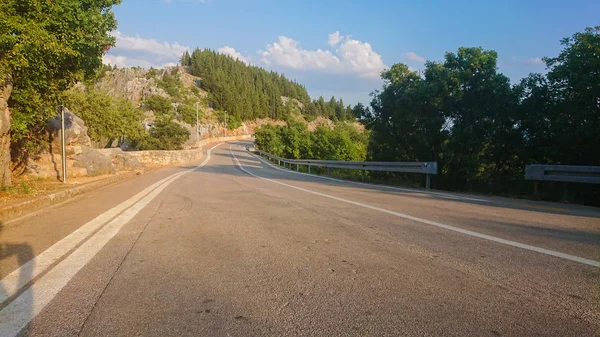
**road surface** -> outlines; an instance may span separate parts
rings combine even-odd
[[[223,143],[211,149],[199,166],[166,168],[111,186],[0,226],[0,336],[448,336],[598,336],[600,332],[600,209],[391,188],[331,180],[277,169],[246,152],[243,143]]]

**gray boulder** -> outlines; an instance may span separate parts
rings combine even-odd
[[[87,169],[87,176],[95,176],[115,173],[115,169],[112,162],[110,158],[99,151],[95,149],[87,147],[82,147],[82,152],[74,157],[75,163],[72,165],[75,167],[81,167]]]
[[[73,113],[69,111],[65,108],[65,140],[69,154],[75,154],[80,151],[77,148],[70,151],[69,147],[86,146],[91,146],[92,144],[90,137],[86,134],[88,129],[85,125],[84,121]],[[47,120],[47,129],[50,133],[51,139],[51,149],[53,153],[60,153],[61,149],[61,119],[60,114]]]
[[[111,156],[112,162],[114,167],[118,170],[136,170],[143,169],[145,165],[139,162],[138,158],[130,154],[124,153],[118,153]]]

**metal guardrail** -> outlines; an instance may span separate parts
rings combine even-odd
[[[525,169],[525,179],[537,181],[545,181],[568,182],[581,183],[600,184],[600,166],[582,166],[560,165],[544,165],[536,164],[534,165],[527,165]]]
[[[364,175],[365,171],[403,172],[408,173],[417,173],[426,174],[426,188],[430,190],[431,182],[431,175],[437,175],[438,171],[437,166],[437,162],[361,162],[341,161],[319,160],[303,160],[289,159],[276,156],[262,150],[254,149],[255,152],[277,162],[280,167],[283,163],[284,169],[286,166],[292,169],[292,165],[296,165],[296,171],[299,171],[300,166],[307,166],[310,175],[312,166],[328,168],[328,175],[331,176],[331,168],[362,170]],[[249,146],[246,146],[247,150],[250,151]]]

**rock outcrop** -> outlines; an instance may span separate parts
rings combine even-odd
[[[83,120],[70,111],[65,111],[66,168],[68,177],[94,176],[112,174],[121,171],[135,170],[142,171],[144,166],[136,157],[126,153],[111,155],[104,153],[100,150],[91,147],[92,143],[90,138],[87,134],[87,128]],[[50,135],[49,151],[41,154],[28,163],[28,171],[30,175],[47,178],[52,177],[60,178],[62,170],[61,120],[59,115],[47,120],[47,128]]]
[[[139,161],[137,157],[130,154],[131,153],[123,152],[121,153],[117,153],[110,155],[113,165],[116,170],[139,170],[144,169],[145,165]]]
[[[87,146],[88,147],[92,145],[91,140],[87,133],[88,128],[85,125],[84,121],[73,113],[64,108],[65,110],[65,141],[67,145],[68,153],[73,154],[80,153],[79,149],[71,149],[69,148]],[[62,136],[61,131],[61,116],[57,115],[47,121],[47,130],[49,131],[51,140],[50,148],[53,153],[60,153],[61,149]]]
[[[95,84],[95,88],[103,90],[116,97],[122,97],[136,104],[140,104],[146,98],[153,95],[158,95],[164,97],[170,97],[163,89],[158,87],[156,79],[152,77],[148,78],[146,76],[148,70],[133,68],[126,68],[113,71],[109,71]]]
[[[78,167],[85,168],[87,172],[87,176],[96,176],[100,175],[113,174],[115,173],[115,169],[112,162],[110,158],[104,155],[99,151],[95,149],[87,147],[82,147],[82,152],[74,157],[75,162],[73,166]]]

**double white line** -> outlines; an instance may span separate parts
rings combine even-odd
[[[0,335],[5,336],[15,336],[38,314],[39,314],[56,295],[119,231],[169,185],[178,178],[207,164],[211,157],[211,151],[221,144],[217,144],[207,151],[207,158],[195,168],[174,174],[155,183],[134,196],[90,221],[25,264],[4,278],[0,283],[0,303],[17,294],[22,288],[44,272],[57,261],[80,244],[80,247],[53,268],[0,311]],[[99,231],[82,244],[89,236],[98,230]]]

